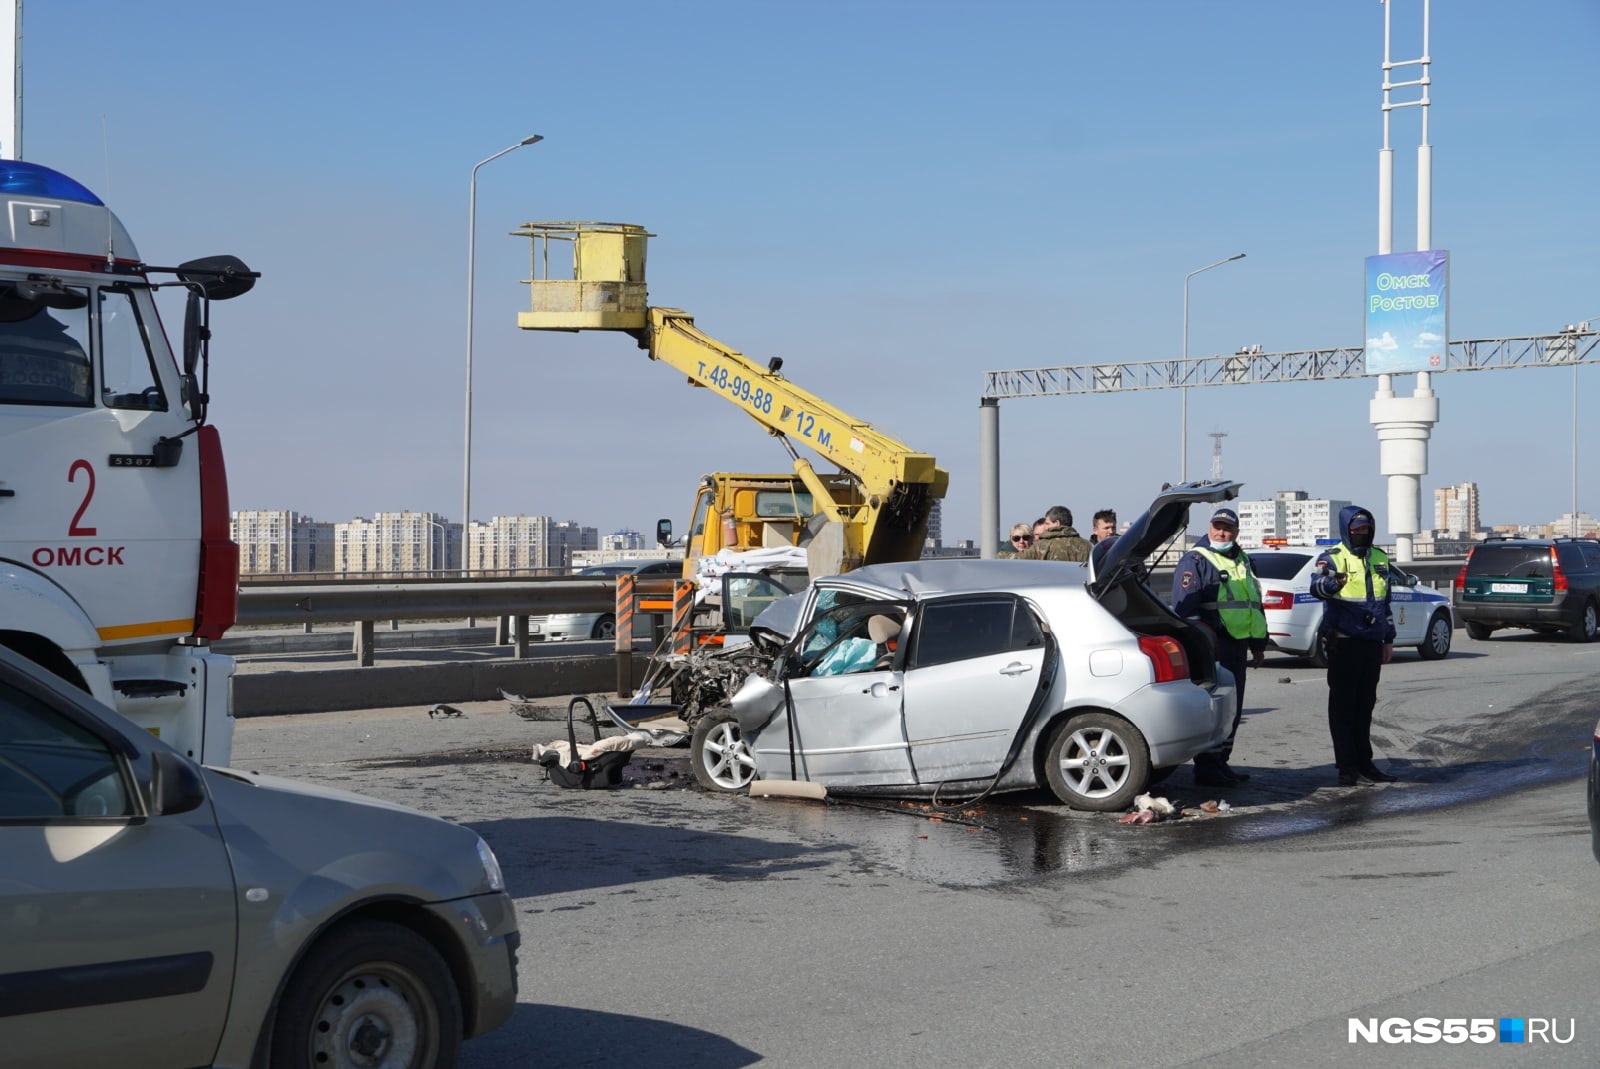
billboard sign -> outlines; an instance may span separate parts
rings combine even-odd
[[[1365,368],[1367,374],[1403,373],[1444,369],[1448,342],[1448,251],[1430,250],[1366,257]]]

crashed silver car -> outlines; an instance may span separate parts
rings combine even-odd
[[[1189,483],[1164,492],[1124,535],[1101,544],[1088,564],[1009,560],[934,560],[873,566],[815,581],[804,598],[792,637],[778,649],[767,672],[750,676],[726,706],[699,717],[692,740],[692,766],[701,784],[722,791],[744,791],[753,779],[805,781],[835,792],[920,795],[942,800],[1046,786],[1066,805],[1092,811],[1119,811],[1169,771],[1226,738],[1235,702],[1232,676],[1215,664],[1209,635],[1178,617],[1144,582],[1147,558],[1185,526],[1190,504],[1234,498],[1239,483]],[[752,638],[771,643],[759,619]]]

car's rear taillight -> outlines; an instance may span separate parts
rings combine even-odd
[[[230,511],[225,466],[218,431],[206,424],[195,433],[198,447],[201,518],[199,570],[193,636],[210,640],[219,639],[237,621],[239,569],[239,548],[230,538]]]
[[[1454,584],[1455,589],[1464,591],[1467,572],[1475,547],[1468,550],[1467,558],[1463,565],[1455,577]]]
[[[1181,644],[1169,636],[1140,636],[1138,641],[1141,650],[1151,661],[1157,683],[1170,682],[1189,678],[1189,669],[1186,654]]]
[[[1550,555],[1553,588],[1554,592],[1566,592],[1569,588],[1567,578],[1562,569],[1557,551],[1553,546]]]
[[[1289,610],[1293,608],[1294,600],[1294,592],[1277,590],[1264,590],[1262,604],[1263,610]]]

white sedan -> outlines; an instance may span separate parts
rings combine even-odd
[[[1261,589],[1270,643],[1280,651],[1309,659],[1320,668],[1326,664],[1318,637],[1324,605],[1309,592],[1316,559],[1328,546],[1267,546],[1249,553]],[[1390,599],[1397,633],[1396,645],[1415,647],[1424,660],[1442,659],[1450,651],[1455,622],[1449,595],[1420,584],[1416,577],[1391,564]]]

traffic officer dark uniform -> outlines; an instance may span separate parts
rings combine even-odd
[[[1235,787],[1250,777],[1228,766],[1242,713],[1247,661],[1261,667],[1268,636],[1259,587],[1247,554],[1237,544],[1238,516],[1232,509],[1218,508],[1212,516],[1209,535],[1181,558],[1173,576],[1172,604],[1178,616],[1203,624],[1215,638],[1216,660],[1234,676],[1237,708],[1226,740],[1216,748],[1195,756],[1195,782],[1203,786]]]
[[[1374,765],[1370,729],[1381,666],[1390,661],[1396,632],[1390,606],[1388,555],[1372,545],[1375,528],[1372,513],[1358,506],[1345,506],[1340,514],[1341,543],[1318,556],[1310,592],[1325,603],[1321,634],[1326,644],[1329,727],[1340,786],[1354,786],[1366,782],[1393,782],[1396,778]]]

